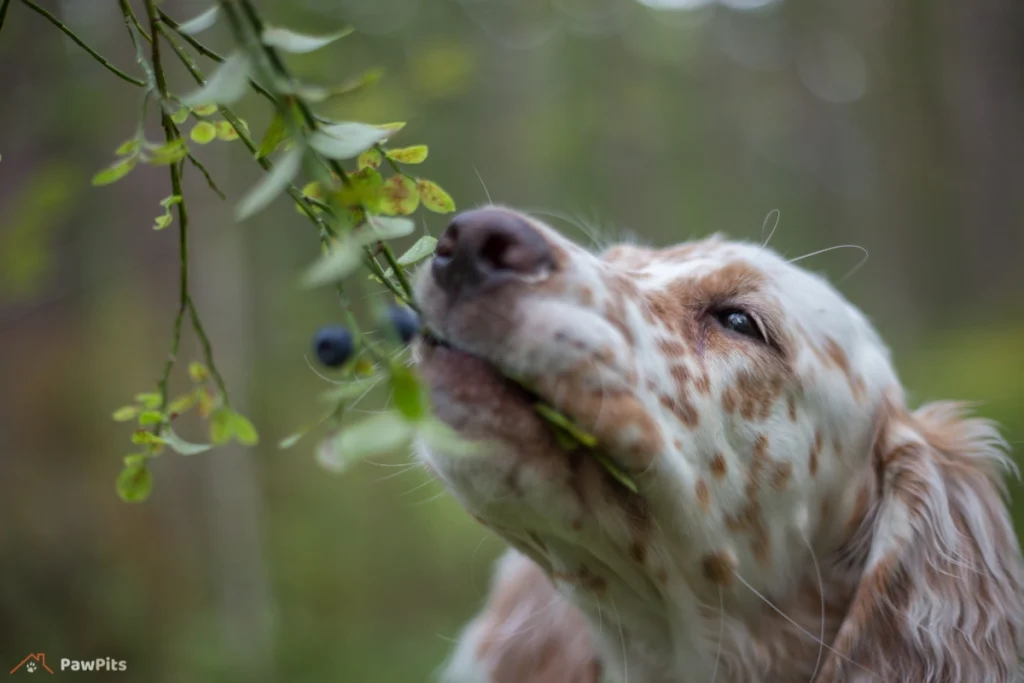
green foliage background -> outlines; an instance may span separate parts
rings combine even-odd
[[[194,457],[161,457],[151,500],[127,507],[112,492],[126,433],[108,420],[111,411],[158,378],[176,304],[177,248],[174,230],[152,231],[159,200],[169,194],[165,168],[141,167],[113,186],[93,189],[88,181],[136,126],[137,91],[106,72],[39,17],[14,3],[0,37],[0,471],[0,666],[41,650],[54,657],[127,659],[126,681],[351,681],[408,683],[427,680],[484,594],[491,563],[502,544],[474,525],[403,452],[335,477],[316,465],[310,440],[282,452],[274,444],[322,410],[323,383],[305,362],[314,328],[341,319],[336,294],[298,287],[299,274],[320,253],[307,223],[285,199],[242,225],[196,173],[185,173],[193,240],[193,290],[236,408],[252,419],[263,438],[255,450],[233,446]],[[873,318],[890,344],[914,402],[950,398],[980,401],[980,412],[1002,422],[1010,442],[1024,441],[1024,270],[1024,204],[1018,189],[1024,176],[1024,94],[1009,60],[1024,38],[1007,32],[1014,21],[973,22],[955,4],[746,2],[662,12],[629,0],[415,0],[268,2],[259,7],[274,22],[319,34],[352,23],[357,33],[289,64],[310,81],[332,83],[379,66],[387,73],[377,85],[320,109],[338,120],[409,121],[394,145],[429,144],[423,174],[442,183],[463,209],[487,199],[575,218],[549,220],[582,242],[591,231],[612,242],[630,233],[659,245],[716,232],[758,241],[766,213],[781,210],[772,246],[792,257],[847,242],[865,246],[872,257],[840,287]],[[114,3],[47,4],[113,63],[134,75],[134,56]],[[196,152],[235,201],[261,174],[240,144],[215,141]],[[836,250],[803,262],[839,281],[861,258],[855,250]],[[270,108],[251,95],[236,107],[258,139],[270,121]],[[202,3],[167,1],[161,8],[180,20],[206,9]],[[1000,0],[984,0],[970,10],[988,16],[1023,11]],[[187,74],[168,58],[173,89],[192,90]],[[225,27],[217,27],[203,40],[224,49],[232,43]],[[427,214],[417,225],[437,235],[445,218]],[[186,336],[181,357],[200,358],[201,349]],[[174,391],[190,386],[184,367],[171,379]],[[383,392],[361,404],[366,411],[381,408]],[[202,436],[201,424],[185,423],[184,436]],[[1013,508],[1021,529],[1024,504]]]

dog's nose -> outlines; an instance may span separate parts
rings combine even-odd
[[[460,214],[451,223],[438,240],[432,270],[435,281],[453,297],[510,279],[528,280],[546,274],[554,265],[553,253],[547,241],[524,217],[500,209],[479,209]]]

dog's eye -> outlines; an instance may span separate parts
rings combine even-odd
[[[750,337],[763,343],[767,343],[765,335],[761,327],[752,315],[740,309],[732,308],[727,308],[712,312],[715,318],[724,328],[739,334]]]

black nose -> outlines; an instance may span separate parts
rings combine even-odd
[[[432,268],[433,277],[440,286],[452,296],[465,294],[512,279],[522,280],[545,275],[554,265],[553,253],[546,240],[526,219],[511,212],[498,209],[480,209],[459,214],[446,229],[438,241]]]

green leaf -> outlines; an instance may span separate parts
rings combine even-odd
[[[151,150],[150,154],[149,163],[157,165],[167,165],[179,161],[187,156],[188,150],[184,140],[180,138],[176,138]]]
[[[251,68],[251,64],[247,55],[241,51],[236,51],[227,57],[210,76],[204,86],[181,98],[181,102],[187,106],[216,104],[223,105],[232,104],[241,98],[247,91]]]
[[[194,391],[187,394],[184,394],[171,401],[167,409],[168,414],[172,416],[183,414],[189,410],[198,402],[199,398],[198,393]]]
[[[343,122],[323,127],[310,137],[310,145],[318,152],[328,158],[338,160],[350,159],[357,156],[379,142],[388,138],[394,132],[385,127],[353,122]]]
[[[171,118],[174,123],[179,125],[183,123],[188,119],[189,113],[189,109],[185,107],[180,107],[175,113],[171,115]]]
[[[444,214],[453,212],[456,208],[454,202],[449,194],[438,185],[431,181],[422,179],[417,182],[417,186],[423,205],[431,211]]]
[[[263,176],[260,180],[238,204],[235,211],[236,220],[241,221],[264,209],[276,197],[285,190],[299,172],[305,150],[302,146],[297,145],[284,154],[277,162],[270,172]]]
[[[616,463],[599,451],[595,451],[592,453],[595,458],[611,475],[615,479],[621,484],[634,493],[638,492],[637,485]]]
[[[111,184],[119,180],[128,174],[134,167],[137,161],[137,156],[130,156],[122,159],[94,175],[91,182],[93,186],[101,186]]]
[[[402,366],[394,366],[391,371],[390,381],[396,408],[407,420],[416,421],[423,419],[428,413],[428,404],[425,391],[418,377],[410,370]]]
[[[216,136],[219,140],[226,141],[232,141],[238,139],[239,134],[229,121],[219,121],[215,124],[216,128]]]
[[[154,223],[153,230],[159,231],[164,229],[170,225],[173,219],[171,214],[168,211],[167,213],[157,216]]]
[[[164,415],[158,411],[146,411],[139,415],[138,420],[138,424],[144,426],[162,424],[165,420]]]
[[[136,138],[124,141],[115,151],[115,154],[122,156],[133,154],[139,150],[140,140]]]
[[[218,107],[214,104],[203,104],[199,105],[191,106],[191,111],[198,116],[210,116],[218,112]]]
[[[171,429],[167,429],[164,433],[164,437],[168,446],[177,453],[187,456],[202,453],[210,450],[212,446],[209,444],[200,444],[188,442],[178,435]]]
[[[411,164],[419,164],[426,160],[428,153],[428,147],[425,145],[418,145],[403,148],[388,150],[387,156],[398,163]]]
[[[378,169],[383,159],[379,150],[375,147],[367,150],[359,155],[357,162],[357,167],[361,170],[367,168]]]
[[[352,29],[348,28],[323,36],[314,36],[303,34],[282,27],[267,27],[262,34],[262,41],[265,45],[295,54],[302,54],[311,52],[321,48],[339,39],[352,33]]]
[[[148,455],[144,453],[139,454],[131,454],[124,457],[123,461],[126,467],[132,467],[144,464],[148,459]]]
[[[162,399],[159,393],[152,392],[148,393],[139,393],[135,395],[134,399],[141,404],[147,409],[154,409],[160,406]]]
[[[116,483],[116,489],[118,494],[124,502],[135,503],[142,502],[148,498],[152,490],[153,484],[152,474],[149,468],[142,464],[125,467],[118,477]]]
[[[597,445],[597,439],[591,434],[579,428],[565,416],[546,404],[538,402],[532,406],[538,414],[550,423],[564,430],[568,433],[580,443],[588,447],[593,447]]]
[[[179,25],[179,31],[188,35],[195,35],[213,26],[218,17],[219,11],[219,5],[214,5],[207,10],[195,17]]]
[[[210,438],[214,445],[221,445],[229,442],[234,435],[233,428],[232,411],[226,408],[220,408],[212,413],[210,417]]]
[[[305,437],[308,432],[307,428],[292,434],[280,440],[277,447],[282,450],[286,450],[291,448],[297,444],[301,439]]]
[[[415,231],[415,225],[412,220],[405,218],[379,216],[369,215],[363,229],[359,238],[364,245],[377,241],[395,239],[407,236]],[[371,230],[366,230],[367,226]]]
[[[182,195],[170,195],[160,200],[159,204],[163,207],[168,209],[173,206],[182,202]]]
[[[188,369],[188,373],[191,380],[195,383],[199,383],[207,381],[209,379],[210,375],[209,371],[206,366],[198,362],[190,362]]]
[[[113,420],[119,422],[125,422],[134,419],[140,412],[139,406],[130,405],[119,408],[113,412],[112,417]]]
[[[213,141],[217,136],[217,129],[215,125],[208,121],[199,121],[193,127],[190,132],[190,138],[195,142],[199,144],[207,144]]]
[[[397,412],[387,412],[374,415],[364,421],[346,426],[322,443],[317,450],[317,460],[324,468],[336,472],[342,472],[354,463],[372,456],[392,453],[409,445],[414,434],[414,425]]]
[[[404,175],[394,175],[385,182],[382,189],[382,198],[380,202],[380,210],[384,213],[390,215],[408,215],[414,212],[419,205],[420,198],[415,181]]]
[[[273,153],[277,148],[286,138],[288,133],[286,122],[279,111],[274,113],[274,116],[266,131],[256,154],[257,159],[266,157]]]
[[[162,445],[166,443],[165,439],[153,433],[146,430],[136,430],[133,434],[131,440],[133,444],[142,445]]]
[[[411,266],[433,255],[437,243],[437,239],[430,236],[423,236],[408,250],[397,259],[397,263],[402,266]]]
[[[235,437],[239,443],[248,446],[253,446],[258,444],[259,439],[257,431],[249,419],[238,413],[232,413],[232,427]]]

